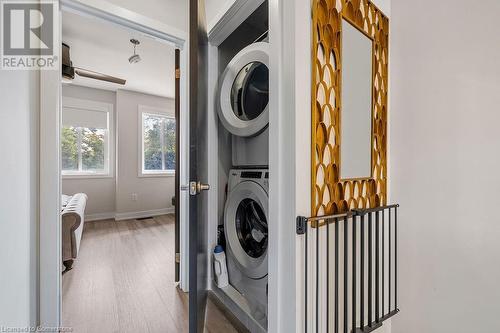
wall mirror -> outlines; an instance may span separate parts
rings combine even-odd
[[[371,177],[372,137],[372,46],[373,42],[369,37],[346,20],[342,18],[342,51],[341,94],[341,114],[340,175],[341,179],[358,179]]]
[[[313,216],[327,215],[359,208],[373,208],[387,203],[387,161],[388,73],[389,19],[369,0],[342,0],[336,1],[312,0],[312,65],[311,114],[312,118],[311,181],[311,210]]]

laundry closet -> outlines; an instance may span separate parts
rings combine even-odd
[[[221,245],[225,253],[229,283],[227,287],[219,288],[214,281],[213,258],[211,258],[211,271],[210,282],[213,292],[247,329],[253,332],[266,332],[268,319],[268,258],[269,176],[269,119],[269,80],[268,1],[256,1],[255,3],[232,7],[211,30],[209,36],[209,112],[213,112],[216,122],[214,134],[208,136],[217,142],[217,156],[211,156],[212,176],[216,174],[217,190],[211,194],[217,197],[209,200],[216,205],[209,217],[216,216],[216,223],[211,221],[209,246],[214,249],[216,245]]]

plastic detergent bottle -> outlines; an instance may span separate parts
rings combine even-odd
[[[226,263],[226,258],[225,253],[221,245],[217,245],[214,250],[214,265],[215,279],[218,287],[221,288],[227,287],[229,283],[228,279],[228,275]]]

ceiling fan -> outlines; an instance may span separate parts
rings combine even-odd
[[[75,74],[79,76],[109,82],[119,84],[125,86],[126,80],[108,75],[93,71],[73,66],[70,56],[70,46],[62,42],[62,76],[64,80],[71,81],[75,78]]]

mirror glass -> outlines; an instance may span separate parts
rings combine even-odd
[[[268,103],[269,97],[269,71],[266,65],[260,62],[251,62],[241,69],[233,83],[231,94],[231,103],[233,111],[238,118],[245,121],[253,120],[259,116],[265,109]]]
[[[363,178],[371,177],[371,165],[372,117],[372,40],[348,22],[343,19],[342,24],[342,75],[341,96],[342,100],[341,111],[341,146],[340,175],[342,179]]]

